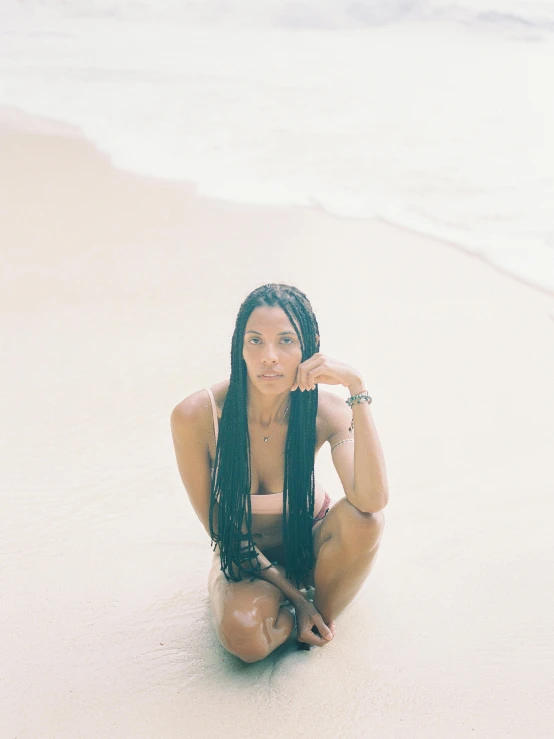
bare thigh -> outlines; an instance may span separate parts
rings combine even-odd
[[[260,606],[260,599],[267,599],[268,603],[271,608],[277,607],[287,600],[279,588],[268,582],[259,578],[253,580],[245,579],[238,582],[228,581],[221,570],[220,558],[218,554],[214,554],[209,575],[208,586],[212,617],[217,623],[222,621],[226,610],[248,610],[254,605]],[[284,568],[280,565],[275,566],[284,574]]]

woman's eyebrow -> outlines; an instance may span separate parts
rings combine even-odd
[[[283,331],[278,333],[279,336],[289,334],[296,335],[296,332],[293,330],[286,330],[288,331]],[[258,335],[262,335],[262,333],[254,330],[248,330],[244,333],[253,333]]]

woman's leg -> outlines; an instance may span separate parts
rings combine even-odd
[[[316,564],[313,572],[314,604],[328,625],[346,608],[358,593],[372,568],[378,549],[384,526],[384,515],[382,511],[374,513],[362,513],[344,497],[332,507],[326,517],[314,526],[314,549]]]
[[[287,609],[281,607],[286,600],[281,591],[272,584],[258,578],[251,582],[247,579],[239,582],[227,581],[220,569],[220,556],[215,552],[209,576],[209,595],[212,619],[219,641],[230,652],[245,662],[251,663],[262,659],[288,639],[294,627],[294,617]],[[284,570],[279,564],[277,568],[284,574]]]

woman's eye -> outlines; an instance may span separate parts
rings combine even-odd
[[[259,337],[250,337],[252,338],[248,339],[247,343],[257,345],[262,342],[260,341]],[[294,340],[289,337],[284,337],[282,340],[283,343],[286,343],[286,345],[290,345],[290,344],[294,343]]]

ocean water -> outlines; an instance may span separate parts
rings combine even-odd
[[[551,90],[554,67],[554,0],[357,0],[197,0],[71,0],[3,0],[0,9],[0,103],[77,125],[122,168],[151,175],[194,182],[202,194],[245,202],[314,205],[342,217],[375,217],[447,240],[478,255],[515,277],[554,293],[554,97]]]

